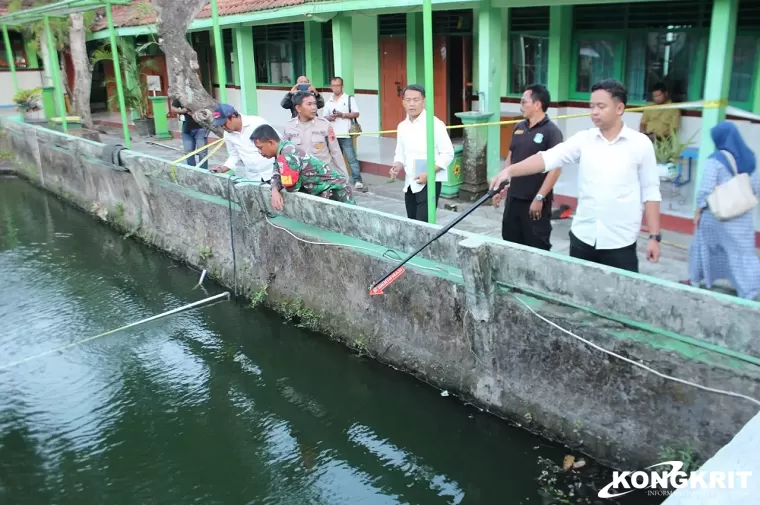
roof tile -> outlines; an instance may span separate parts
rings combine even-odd
[[[227,16],[252,12],[268,10],[310,3],[316,0],[217,0],[217,5],[219,16]],[[120,5],[112,7],[114,26],[119,27],[140,26],[154,23],[156,16],[148,0],[135,0],[128,6]],[[103,17],[91,25],[91,31],[99,31],[107,28],[107,20]],[[197,19],[211,18],[210,3],[202,8]]]

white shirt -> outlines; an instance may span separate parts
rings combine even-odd
[[[336,100],[334,94],[326,104],[323,110],[325,116],[331,115],[335,110],[344,113],[349,113],[349,95],[344,93]],[[351,125],[351,120],[344,118],[336,118],[331,124],[337,137],[348,137],[349,129]],[[355,97],[351,96],[350,107],[350,113],[359,113],[359,109],[357,105]]]
[[[262,157],[250,136],[257,127],[269,123],[259,116],[247,115],[241,115],[242,123],[242,128],[240,132],[233,132],[225,131],[224,136],[225,143],[229,156],[223,166],[234,170],[242,176],[253,181],[268,181],[272,178],[274,160]],[[236,165],[242,161],[243,165],[243,170],[237,170]]]
[[[404,191],[411,187],[413,193],[419,193],[425,186],[415,182],[415,159],[427,160],[427,144],[426,113],[424,109],[421,114],[413,121],[408,117],[398,125],[397,142],[394,159],[394,163],[398,162],[402,164],[406,173]],[[435,165],[443,169],[436,172],[435,182],[446,182],[448,178],[448,168],[454,158],[454,149],[444,123],[434,116],[434,139]]]
[[[581,241],[598,249],[615,249],[625,247],[635,243],[640,233],[644,202],[661,200],[659,174],[653,145],[647,136],[624,125],[617,138],[611,142],[605,139],[597,127],[581,131],[554,147],[541,153],[547,171],[567,164],[578,163],[578,207],[571,228],[572,233]]]

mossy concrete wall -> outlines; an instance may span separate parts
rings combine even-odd
[[[680,449],[690,446],[705,459],[727,442],[758,410],[752,403],[668,381],[593,348],[541,319],[540,315],[598,345],[672,376],[760,398],[760,305],[455,230],[430,246],[382,296],[369,297],[368,288],[403,257],[433,236],[439,227],[301,194],[285,194],[285,212],[267,220],[260,210],[269,208],[269,190],[251,182],[231,183],[229,177],[182,165],[172,168],[166,161],[135,152],[123,152],[125,171],[102,161],[104,148],[101,144],[14,121],[3,121],[2,148],[14,152],[18,174],[155,246],[208,271],[222,283],[272,305],[307,320],[309,324],[355,348],[526,427],[563,441],[575,448],[621,468],[658,463],[661,447]],[[230,223],[235,246],[237,282],[233,275]]]

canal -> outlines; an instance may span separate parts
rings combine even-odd
[[[122,235],[20,179],[0,177],[0,503],[12,505],[159,505],[456,504],[544,504],[539,494],[540,456],[560,463],[568,451],[493,417],[408,376],[357,355],[320,335],[285,324],[279,315],[230,301],[191,311],[3,369],[4,365],[225,291],[209,280],[196,290],[199,273]]]

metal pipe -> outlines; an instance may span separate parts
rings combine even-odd
[[[57,48],[51,31],[49,16],[43,18],[49,56],[51,76],[53,80],[57,100],[56,101],[57,112],[61,120],[63,133],[68,133],[67,114],[65,103],[65,99],[63,91],[63,84],[61,80]]]
[[[219,99],[221,103],[226,103],[227,100],[226,91],[227,80],[223,52],[223,41],[219,24],[219,20],[217,4],[217,0],[210,0],[212,14],[213,32],[215,51],[215,55],[217,70],[217,79],[219,82]]]
[[[116,34],[113,22],[112,7],[110,3],[106,4],[106,12],[112,56],[118,101],[119,105],[125,143],[125,147],[131,148],[131,141],[127,116],[124,91],[122,80],[119,55],[117,44]]]
[[[221,300],[223,298],[230,299],[230,292],[226,292],[195,302],[186,305],[133,323],[87,338],[47,351],[13,362],[0,366],[0,370],[4,370],[24,363],[42,357],[100,338],[153,321],[195,308],[213,301]]]
[[[432,10],[432,0],[423,0],[423,18],[424,60],[426,107],[427,153],[427,171],[428,175],[427,184],[428,214],[428,222],[432,224],[436,223],[436,183],[434,136],[434,103],[435,99],[434,88]],[[440,167],[445,171],[449,167]]]

